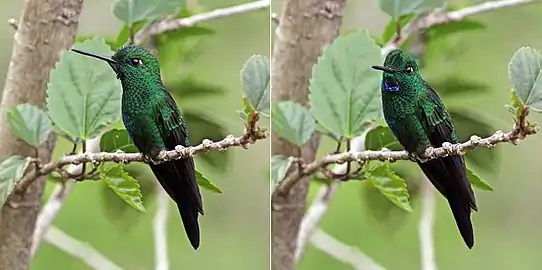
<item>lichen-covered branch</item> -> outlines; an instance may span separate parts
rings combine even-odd
[[[271,0],[261,0],[220,9],[219,9],[185,18],[177,19],[167,19],[149,23],[136,34],[134,38],[134,43],[142,43],[146,38],[182,28],[189,27],[204,21],[226,17],[258,10],[268,8],[270,5]]]
[[[378,160],[383,161],[392,162],[400,160],[412,160],[414,156],[406,151],[390,151],[385,149],[378,151],[369,151],[351,152],[338,154],[328,155],[321,159],[311,163],[304,165],[302,170],[297,171],[287,176],[278,186],[275,193],[285,193],[303,176],[312,174],[329,164],[336,163],[342,163],[356,161]],[[483,138],[474,135],[466,142],[454,144],[448,143],[444,143],[440,148],[428,148],[425,152],[423,156],[415,158],[423,162],[429,160],[443,157],[454,154],[463,155],[469,150],[472,150],[480,147],[491,148],[500,143],[506,142],[516,144],[528,136],[537,133],[536,129],[520,123],[514,126],[512,131],[505,133],[499,130],[489,137]]]
[[[467,17],[503,8],[520,5],[534,3],[538,0],[501,0],[499,1],[490,1],[453,11],[447,12],[442,8],[435,9],[434,11],[419,16],[414,19],[402,29],[399,35],[395,34],[391,39],[389,43],[382,48],[382,55],[387,55],[391,50],[395,49],[405,42],[411,34],[423,29],[427,29],[435,26],[445,24],[454,21],[459,21],[464,19]]]
[[[215,141],[205,140],[200,144],[196,146],[184,147],[180,145],[176,146],[175,150],[163,151],[156,157],[151,160],[140,153],[124,153],[120,152],[112,153],[105,152],[95,153],[89,152],[66,156],[62,157],[55,161],[45,164],[41,164],[39,170],[33,170],[25,175],[19,182],[16,191],[24,191],[26,186],[36,178],[42,175],[46,175],[61,168],[66,165],[72,164],[77,165],[83,163],[92,163],[96,165],[105,162],[127,163],[134,162],[147,162],[159,163],[171,160],[180,159],[186,157],[193,157],[201,153],[211,151],[222,151],[232,147],[241,147],[245,148],[259,140],[264,140],[267,136],[267,132],[256,127],[254,130],[246,129],[242,136],[236,137],[229,135],[225,138],[219,141]]]

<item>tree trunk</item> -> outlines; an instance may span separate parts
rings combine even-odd
[[[272,57],[271,83],[272,89],[272,99],[274,104],[282,100],[292,100],[308,106],[308,87],[313,65],[321,54],[324,46],[329,44],[338,36],[343,17],[343,11],[346,0],[285,0],[279,20],[279,26],[277,27]],[[288,196],[274,196],[272,203],[272,261],[272,270],[290,270],[294,268],[294,256],[299,227],[304,214],[309,178],[304,178],[291,189]],[[306,163],[314,160],[319,141],[319,135],[313,136],[306,145],[300,148],[280,139],[274,134],[272,138],[272,155],[280,155],[301,157]]]
[[[83,0],[26,0],[14,39],[14,45],[0,107],[0,161],[12,155],[35,156],[35,150],[24,142],[15,138],[6,119],[6,111],[20,103],[30,103],[44,108],[46,86],[48,81],[50,71],[59,58],[59,51],[70,48],[74,41]],[[31,184],[24,196],[14,194],[10,195],[2,210],[0,217],[0,269],[21,270],[29,268],[32,240],[35,223],[39,209],[45,183],[45,177],[41,177]],[[56,139],[52,134],[38,152],[39,158],[46,162],[50,160]]]

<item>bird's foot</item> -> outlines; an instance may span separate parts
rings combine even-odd
[[[159,159],[158,159],[162,154],[164,152],[163,150],[158,153],[159,154],[151,155],[143,155],[144,162],[148,164],[155,164],[155,165],[160,163],[164,161]]]
[[[409,153],[409,160],[413,162],[422,162],[423,160],[420,156],[419,154],[413,153]]]

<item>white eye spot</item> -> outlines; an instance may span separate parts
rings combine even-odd
[[[414,71],[412,66],[408,66],[406,69],[406,71],[408,74],[412,74],[413,72]]]
[[[131,60],[130,58],[130,62],[133,66],[137,66],[136,67],[142,64],[143,64],[142,60],[138,58],[132,58]]]

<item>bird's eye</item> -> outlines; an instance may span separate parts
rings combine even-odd
[[[412,66],[407,66],[406,71],[408,74],[412,74],[413,72],[414,71]]]
[[[136,67],[142,64],[143,64],[141,59],[137,58],[131,58],[130,61],[131,65],[135,66]]]

